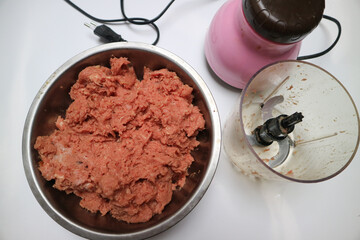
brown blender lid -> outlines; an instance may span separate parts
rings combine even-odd
[[[319,23],[322,17],[325,6],[325,0],[247,0],[243,0],[243,11],[248,22],[253,28],[257,32],[266,39],[276,42],[283,43],[293,43],[301,40],[313,30]]]

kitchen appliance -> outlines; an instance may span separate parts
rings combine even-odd
[[[347,167],[355,155],[359,145],[359,115],[354,102],[348,92],[340,82],[328,72],[318,66],[302,61],[288,60],[278,62],[267,66],[257,73],[249,82],[243,91],[231,115],[226,121],[223,132],[224,142],[223,146],[228,156],[238,170],[247,175],[270,180],[290,180],[300,182],[317,182],[326,180],[335,176]]]

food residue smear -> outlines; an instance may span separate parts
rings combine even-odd
[[[90,66],[80,72],[77,81],[71,88],[70,96],[73,101],[66,111],[65,119],[59,116],[56,122],[57,129],[49,136],[39,136],[34,146],[40,156],[39,169],[46,180],[55,180],[54,187],[67,193],[73,193],[81,198],[80,205],[94,213],[99,212],[103,215],[110,213],[114,218],[130,223],[147,222],[153,215],[161,213],[172,197],[173,191],[182,187],[185,182],[188,168],[194,160],[190,153],[199,143],[196,139],[197,133],[204,128],[205,121],[197,106],[192,105],[193,96],[191,87],[184,84],[175,73],[165,69],[153,71],[145,67],[142,81],[137,80],[133,67],[127,58],[110,58],[110,68],[102,66]]]

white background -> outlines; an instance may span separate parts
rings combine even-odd
[[[87,49],[102,44],[83,23],[90,20],[76,11],[62,0],[34,0],[30,1],[12,0],[0,0],[0,176],[0,239],[83,239],[60,226],[45,213],[35,199],[27,183],[23,168],[21,150],[21,141],[23,126],[29,106],[40,87],[51,74],[68,59]],[[191,213],[175,226],[151,239],[265,239],[269,240],[288,239],[331,239],[360,240],[360,154],[358,153],[348,168],[338,176],[325,182],[314,184],[291,183],[287,184],[253,182],[236,172],[223,152],[214,179],[204,197]],[[240,92],[220,82],[211,72],[207,66],[204,54],[204,41],[207,30],[213,16],[226,0],[181,0],[175,2],[168,11],[158,22],[162,35],[158,46],[166,49],[176,54],[192,65],[203,78],[212,92],[217,103],[223,124]],[[310,61],[327,70],[340,80],[351,94],[356,104],[360,108],[360,27],[360,0],[327,0],[325,13],[339,19],[343,27],[343,34],[337,46],[327,55]],[[300,55],[309,54],[325,49],[335,37],[337,27],[324,19],[317,29],[304,40]],[[119,0],[73,0],[87,11],[100,18],[120,18]],[[126,7],[128,15],[152,18],[166,5],[167,0],[127,0]],[[150,27],[137,27],[121,25],[113,28],[127,40],[151,43],[155,36]]]

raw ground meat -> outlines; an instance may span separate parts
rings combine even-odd
[[[153,71],[147,68],[144,69],[144,76],[142,81],[137,80],[131,63],[125,58],[110,58],[111,68],[100,66],[90,66],[80,72],[77,81],[71,89],[70,96],[73,101],[67,110],[65,118],[58,117],[56,124],[57,128],[50,136],[39,136],[34,146],[40,156],[39,169],[46,180],[55,180],[54,187],[67,193],[73,193],[81,198],[80,205],[94,213],[98,211],[103,215],[109,212],[114,218],[130,223],[147,222],[153,215],[161,213],[172,197],[173,190],[180,188],[184,185],[189,167],[194,160],[190,153],[199,143],[196,139],[197,132],[204,128],[205,121],[198,108],[192,105],[192,88],[183,84],[176,74],[165,69]]]

